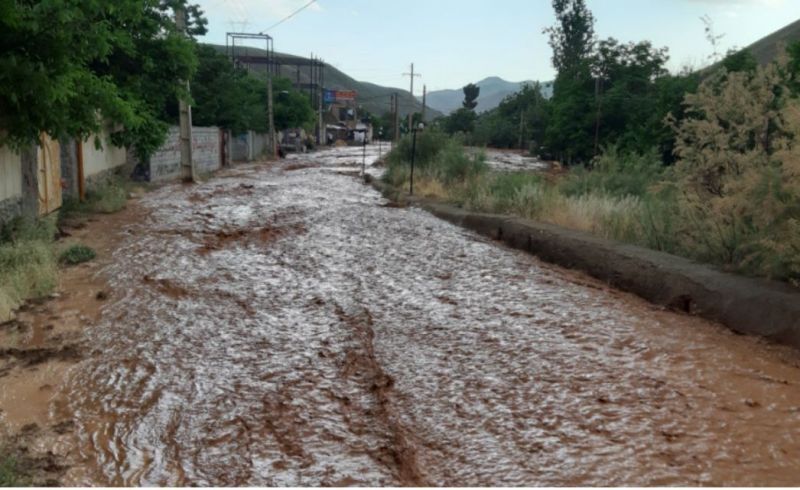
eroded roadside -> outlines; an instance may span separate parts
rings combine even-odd
[[[0,442],[4,457],[13,459],[20,482],[35,485],[57,485],[75,461],[75,423],[68,408],[68,394],[61,389],[69,370],[81,361],[96,354],[91,343],[92,329],[99,323],[104,305],[120,293],[109,288],[103,269],[111,262],[113,252],[129,230],[129,226],[142,218],[136,199],[131,199],[124,210],[112,215],[96,215],[68,221],[60,229],[65,236],[59,246],[77,243],[87,245],[98,253],[93,261],[60,269],[58,288],[49,297],[28,301],[17,311],[15,319],[0,326]]]

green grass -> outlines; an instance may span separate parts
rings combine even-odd
[[[17,219],[3,226],[0,236],[0,322],[10,319],[12,310],[28,298],[42,297],[51,292],[57,286],[57,264],[52,245],[56,233],[55,216],[38,220]]]
[[[442,187],[446,187],[470,180],[484,174],[489,170],[485,162],[485,156],[481,153],[474,155],[467,153],[461,141],[457,138],[450,137],[438,131],[432,130],[417,134],[416,148],[414,160],[415,182],[438,181]],[[396,187],[407,187],[410,176],[413,141],[411,136],[404,136],[395,146],[387,157],[388,168],[382,179]]]
[[[29,482],[18,472],[17,463],[13,457],[7,456],[0,456],[0,487],[20,487],[29,485]]]
[[[68,265],[75,265],[87,262],[93,260],[96,256],[96,252],[90,247],[80,244],[76,244],[69,247],[60,254],[59,259],[60,263]]]
[[[88,193],[84,202],[67,198],[58,214],[39,219],[17,218],[0,227],[0,322],[10,319],[13,311],[27,299],[42,297],[52,292],[57,287],[59,262],[69,265],[77,264],[94,259],[95,251],[82,245],[73,245],[57,256],[54,244],[57,232],[57,222],[72,219],[81,219],[93,213],[113,213],[125,208],[129,189],[128,184],[118,179],[112,179]]]
[[[128,188],[125,182],[118,179],[110,179],[109,181],[87,192],[85,201],[81,202],[76,198],[71,198],[65,199],[60,212],[61,219],[66,219],[84,216],[92,213],[110,214],[123,210],[127,202],[128,194]]]

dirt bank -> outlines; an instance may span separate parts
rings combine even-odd
[[[405,195],[377,180],[371,179],[372,184],[388,196],[420,206],[438,217],[529,252],[548,262],[583,271],[620,289],[634,293],[654,303],[722,323],[738,333],[756,335],[796,347],[800,347],[800,291],[784,284],[725,273],[681,257],[596,237],[587,233],[513,217],[465,211],[455,206]]]
[[[98,254],[95,260],[81,265],[61,268],[57,291],[47,298],[28,302],[17,311],[15,320],[0,325],[0,420],[2,424],[0,443],[4,458],[14,458],[21,483],[39,485],[57,485],[76,460],[74,428],[75,424],[67,407],[69,399],[59,388],[64,381],[70,368],[94,354],[87,334],[100,320],[102,307],[118,293],[109,289],[102,270],[112,259],[112,254],[120,239],[127,234],[127,226],[141,219],[135,202],[131,201],[126,209],[114,215],[99,215],[67,223],[61,230],[67,234],[59,248],[76,242],[91,246]]]

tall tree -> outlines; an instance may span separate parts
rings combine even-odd
[[[476,108],[478,104],[477,100],[480,95],[480,87],[474,84],[470,83],[462,88],[464,95],[464,100],[462,104],[463,108],[472,111]]]
[[[557,22],[555,26],[545,29],[550,38],[550,44],[553,50],[552,62],[559,75],[577,75],[581,70],[586,68],[585,64],[592,52],[595,38],[594,29],[594,19],[593,15],[586,5],[584,0],[552,0]]]
[[[196,63],[191,40],[176,29],[172,14],[174,7],[183,7],[189,14],[189,35],[204,32],[205,21],[199,9],[183,0],[122,0],[113,2],[48,0],[0,1],[0,144],[9,143],[18,147],[30,145],[43,131],[55,137],[86,137],[98,131],[105,122],[125,128],[113,137],[117,143],[136,147],[144,157],[164,140],[169,105],[177,96],[188,97],[180,88],[179,81],[189,79]]]
[[[554,92],[551,104],[551,115],[545,138],[545,143],[549,150],[566,163],[585,161],[593,155],[594,124],[596,109],[596,101],[594,95],[594,83],[591,70],[591,56],[595,45],[594,26],[594,18],[583,0],[553,0],[557,23],[544,31],[550,35],[550,44],[553,50],[553,64],[558,73],[554,85]]]

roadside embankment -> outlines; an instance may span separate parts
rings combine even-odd
[[[371,184],[391,199],[401,200],[420,207],[440,218],[531,253],[548,262],[583,271],[618,288],[638,295],[656,304],[679,310],[724,324],[735,332],[760,336],[800,348],[800,291],[784,284],[725,273],[687,259],[656,251],[599,238],[586,233],[507,216],[472,212],[444,203],[409,196],[373,178]]]

